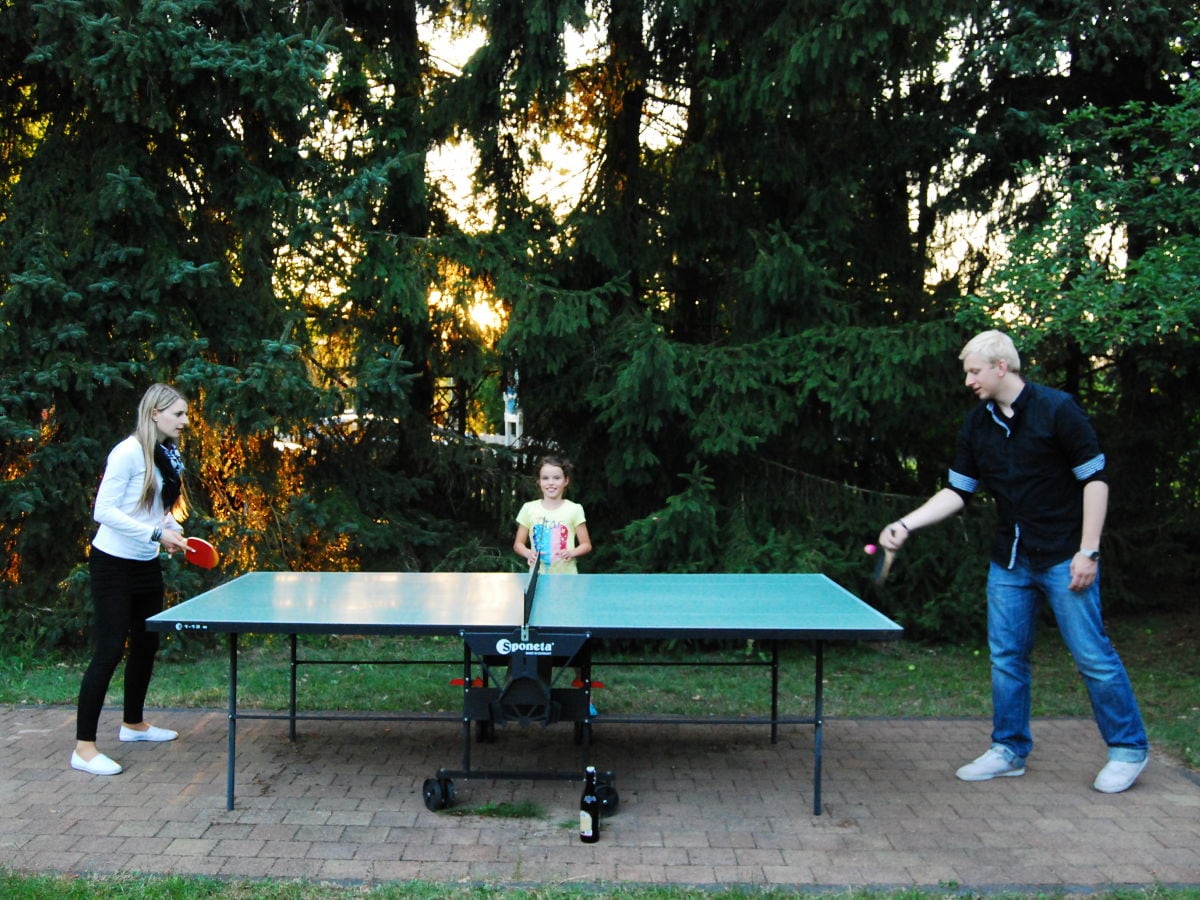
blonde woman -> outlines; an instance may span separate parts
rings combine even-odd
[[[177,738],[177,732],[146,724],[142,713],[159,643],[158,634],[144,629],[145,620],[163,609],[164,591],[159,551],[183,552],[187,549],[180,524],[186,514],[187,500],[182,478],[183,468],[178,441],[188,422],[188,401],[172,385],[154,384],[146,391],[138,407],[136,431],[111,449],[95,502],[94,519],[99,525],[90,550],[89,565],[94,614],[95,650],[79,691],[76,743],[70,767],[93,775],[116,775],[123,768],[96,747],[98,722],[109,683],[129,644],[124,679],[124,717],[118,735],[120,741],[168,741]]]

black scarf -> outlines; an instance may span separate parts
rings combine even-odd
[[[181,456],[176,445],[171,442],[157,444],[154,451],[154,458],[155,464],[163,479],[162,497],[164,509],[168,511],[172,509],[179,498],[182,488],[182,475],[184,468]]]

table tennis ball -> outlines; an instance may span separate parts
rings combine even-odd
[[[864,552],[868,555],[873,555],[877,552],[877,548],[875,544],[869,544],[864,545]]]

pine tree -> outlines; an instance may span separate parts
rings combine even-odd
[[[257,436],[252,453],[269,446],[277,415],[316,402],[300,353],[303,325],[274,292],[274,256],[302,215],[298,192],[306,175],[297,140],[320,105],[314,90],[328,55],[318,32],[274,13],[274,4],[241,4],[237,10],[206,2],[166,4],[49,2],[6,5],[1,22],[7,95],[0,129],[17,152],[9,157],[0,248],[6,277],[0,311],[3,364],[0,368],[0,430],[6,457],[0,529],[7,560],[8,606],[23,630],[68,631],[86,621],[87,602],[76,597],[71,609],[40,623],[38,612],[84,557],[93,493],[109,447],[133,429],[133,410],[142,391],[154,380],[175,380],[194,395],[197,410],[225,411],[194,448],[193,467],[212,469],[196,482],[201,512],[210,504],[205,489],[222,490],[222,463],[223,432]]]

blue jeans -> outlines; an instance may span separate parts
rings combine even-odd
[[[1031,693],[1031,657],[1041,600],[1048,600],[1063,638],[1083,678],[1099,730],[1108,747],[1108,759],[1135,763],[1147,758],[1148,741],[1128,675],[1105,630],[1101,617],[1099,578],[1086,591],[1070,591],[1070,560],[1045,569],[1034,569],[1020,553],[1012,570],[992,563],[988,575],[988,629],[992,671],[993,713],[993,746],[1015,763],[1022,763],[1033,747],[1030,725]]]

